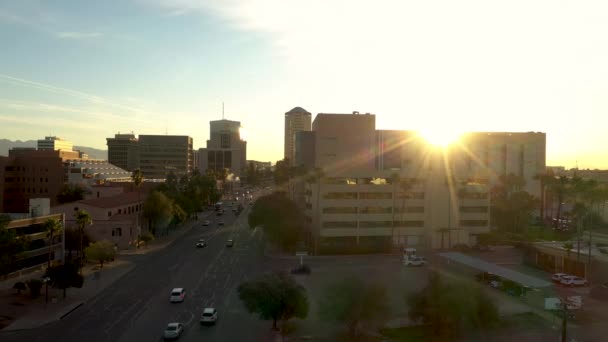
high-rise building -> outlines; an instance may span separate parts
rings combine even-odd
[[[289,160],[291,165],[294,165],[296,155],[295,146],[296,132],[301,131],[311,131],[311,113],[300,107],[296,107],[285,113],[284,145],[284,158]]]
[[[227,169],[236,176],[241,176],[246,166],[246,152],[247,142],[241,139],[240,134],[240,130],[241,126],[240,122],[222,119],[223,120],[210,121],[210,138],[206,144],[206,148],[199,149],[199,162],[198,166],[202,174],[208,170],[219,172],[224,169]]]
[[[115,134],[115,138],[106,138],[108,149],[108,162],[125,170],[132,171],[139,168],[139,147],[138,140],[134,134]]]
[[[306,184],[304,209],[311,227],[317,252],[321,253],[344,249],[378,251],[407,246],[423,246],[431,248],[444,248],[460,244],[472,245],[476,243],[477,235],[490,231],[490,200],[489,191],[498,181],[500,175],[513,174],[523,177],[526,182],[526,190],[537,197],[540,187],[534,176],[545,170],[545,153],[546,135],[542,133],[468,133],[461,137],[459,142],[443,149],[432,146],[415,131],[376,130],[374,114],[318,114],[313,122],[315,165],[320,171],[310,172],[318,181]],[[312,145],[312,141],[303,141],[305,145]],[[311,146],[303,146],[310,150]]]
[[[139,159],[140,169],[144,177],[148,179],[164,179],[171,172],[178,176],[189,174],[194,170],[193,145],[193,141],[191,137],[187,136],[156,135],[139,135]]]
[[[55,136],[48,136],[43,139],[37,140],[37,150],[58,150],[73,151],[73,142],[67,141]]]

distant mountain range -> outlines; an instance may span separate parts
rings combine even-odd
[[[5,139],[0,139],[0,156],[8,156],[8,152],[11,148],[18,147],[36,147],[37,143],[37,140],[19,141],[21,140],[13,141]],[[89,155],[89,158],[96,159],[100,159],[107,160],[107,150],[102,150],[84,146],[74,146],[74,149],[85,153]]]

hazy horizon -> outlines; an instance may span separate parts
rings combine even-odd
[[[106,138],[118,133],[192,135],[195,148],[204,147],[209,135],[209,121],[221,119],[223,101],[227,119],[241,121],[248,144],[247,159],[274,161],[283,158],[283,113],[298,105],[313,113],[348,113],[355,111],[376,113],[377,129],[538,132],[547,132],[547,165],[587,168],[608,168],[604,130],[608,123],[608,63],[608,3],[597,1],[567,4],[544,1],[514,1],[503,3],[470,0],[426,2],[387,0],[370,3],[366,1],[194,0],[145,0],[89,2],[24,0],[17,2],[0,2],[0,43],[7,47],[0,57],[0,139],[36,140],[50,134],[63,137],[77,145],[106,149]]]

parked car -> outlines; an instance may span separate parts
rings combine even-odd
[[[292,269],[291,272],[293,274],[304,274],[309,275],[311,272],[311,270],[309,266],[305,264],[301,265],[300,265],[297,267]]]
[[[201,325],[210,324],[215,324],[218,318],[218,313],[216,309],[214,308],[205,308],[199,321]]]
[[[181,335],[183,333],[184,329],[183,325],[180,323],[174,322],[176,323],[169,323],[164,331],[164,332],[163,336],[164,340],[171,340],[178,339]]]
[[[227,247],[233,247],[234,245],[234,241],[233,239],[229,239],[228,241],[227,239],[226,246]]]
[[[202,225],[205,226],[209,226],[211,222],[209,220],[205,220]]]
[[[579,277],[571,275],[567,275],[569,276],[563,276],[560,282],[563,285],[574,287],[575,286],[584,286],[588,285],[588,283],[586,279]]]
[[[203,239],[199,239],[197,243],[196,242],[196,247],[199,248],[207,247],[205,246],[207,245],[205,240]]]
[[[423,266],[427,264],[427,262],[425,258],[424,257],[416,256],[415,255],[404,259],[404,265],[407,266]]]
[[[183,302],[185,298],[186,292],[184,288],[174,288],[171,292],[170,298],[170,302],[174,303],[179,302]]]
[[[553,282],[557,283],[561,283],[562,278],[566,276],[569,276],[569,274],[563,273],[554,273],[551,278]]]

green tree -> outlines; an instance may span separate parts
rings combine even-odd
[[[173,208],[172,201],[166,196],[161,192],[157,191],[153,191],[146,200],[144,204],[143,213],[145,217],[149,220],[150,226],[150,230],[154,235],[156,231],[156,226],[160,224],[164,224],[168,223],[172,216],[173,212]]]
[[[522,232],[528,225],[535,209],[538,205],[538,200],[528,193],[522,190],[525,184],[525,180],[521,177],[511,174],[500,177],[500,182],[491,190],[491,216],[492,220],[500,230],[516,232]]]
[[[149,232],[144,232],[139,236],[139,240],[143,242],[144,242],[145,246],[147,246],[149,242],[154,240],[154,236]]]
[[[252,281],[241,283],[238,288],[239,297],[249,312],[254,314],[258,314],[261,320],[273,320],[273,329],[277,330],[277,321],[286,321],[294,317],[305,319],[308,313],[308,301],[305,289],[295,281],[293,277],[284,272],[276,272],[274,273],[266,274]]]
[[[177,225],[182,223],[186,221],[187,216],[186,212],[181,208],[179,204],[173,203],[172,222],[173,224]]]
[[[65,264],[52,267],[46,270],[45,277],[50,277],[50,282],[53,287],[58,288],[63,290],[63,298],[67,298],[66,297],[67,288],[72,287],[81,288],[84,282],[84,278],[80,273],[79,275],[78,266],[71,263],[65,263]]]
[[[557,210],[556,219],[553,224],[554,228],[558,228],[559,226],[562,215],[562,210],[563,204],[566,198],[570,195],[571,191],[571,183],[569,178],[565,176],[561,176],[549,184],[549,188],[552,194],[555,196],[558,203]]]
[[[281,186],[286,184],[292,176],[292,169],[290,165],[290,160],[287,158],[284,159],[279,161],[278,160],[275,166],[274,173],[274,178],[275,184]]]
[[[47,268],[51,268],[51,264],[52,254],[53,250],[54,238],[60,234],[63,228],[61,222],[57,219],[48,219],[43,223],[44,231],[46,232],[46,236],[48,240],[48,257]]]
[[[79,266],[80,270],[83,265],[83,253],[85,246],[84,247],[85,230],[86,226],[93,224],[92,218],[89,213],[85,210],[81,209],[76,214],[76,222],[78,227],[79,239],[79,259],[80,257]]]
[[[41,289],[43,285],[42,281],[38,279],[31,279],[26,282],[27,285],[30,291],[30,296],[34,299],[39,297],[40,295]]]
[[[271,242],[285,250],[292,250],[303,235],[305,228],[305,219],[303,214],[299,207],[282,192],[276,192],[268,195],[260,197],[255,203],[248,217],[249,226],[253,228],[259,226],[263,227],[265,235]]]
[[[87,260],[92,260],[100,263],[100,268],[103,268],[103,263],[108,262],[114,260],[116,253],[116,251],[112,242],[105,240],[100,240],[102,241],[95,242],[85,249],[85,253]]]
[[[438,274],[432,272],[427,285],[420,293],[405,297],[409,308],[409,317],[414,322],[420,322],[428,326],[434,340],[448,340],[453,339],[467,331],[488,329],[498,323],[499,319],[498,310],[495,304],[485,293],[481,288],[462,283],[445,283]]]
[[[69,184],[65,184],[57,196],[57,202],[61,204],[65,203],[69,203],[84,199],[84,195],[89,193],[89,191],[79,185],[75,184],[67,183]]]
[[[349,334],[353,338],[357,338],[360,334],[365,329],[383,322],[388,316],[389,312],[388,299],[385,287],[379,284],[365,282],[361,278],[355,277],[348,277],[339,280],[329,285],[326,289],[319,303],[319,314],[321,318],[331,322],[338,322],[346,324]]]

